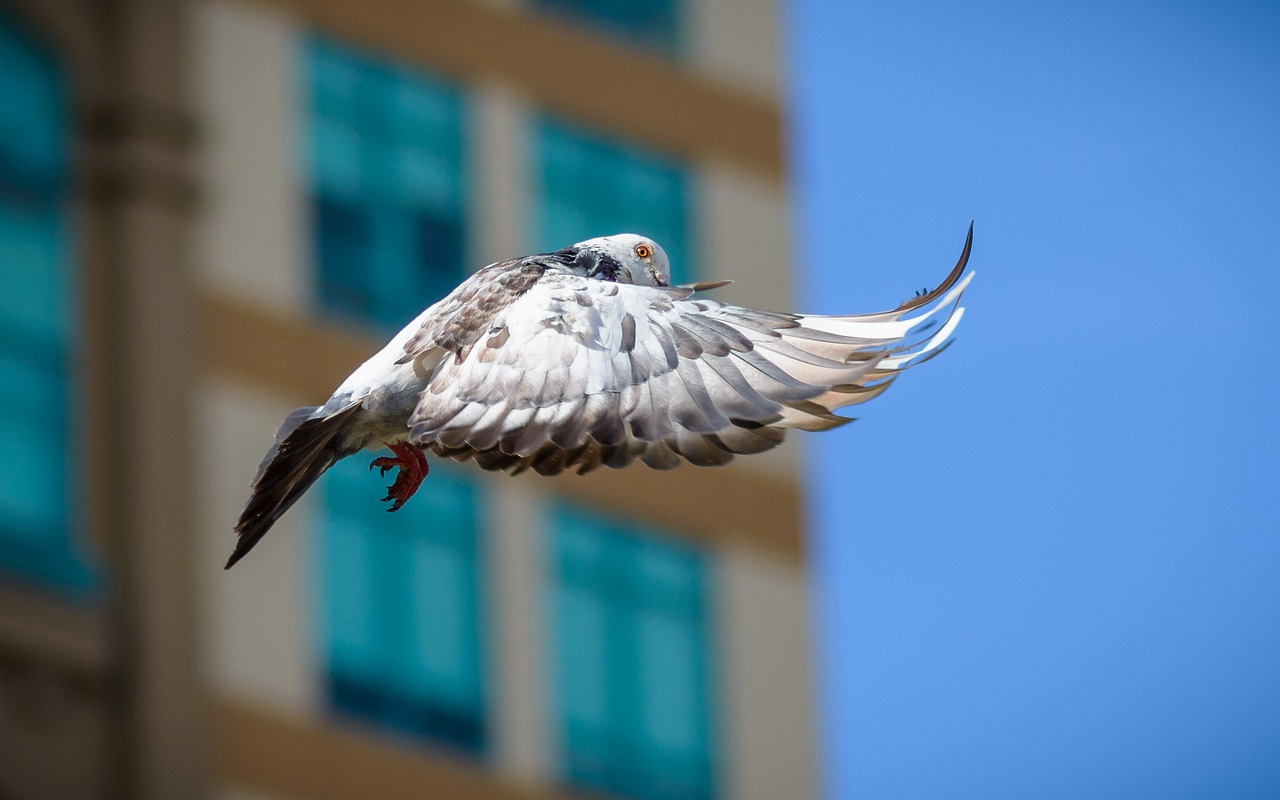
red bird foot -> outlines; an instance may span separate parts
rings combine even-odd
[[[370,462],[370,469],[379,468],[382,475],[396,467],[399,471],[392,485],[388,487],[388,493],[382,501],[394,501],[388,510],[393,512],[400,509],[417,490],[429,472],[429,466],[424,452],[419,448],[408,443],[387,444],[397,457],[379,457]]]

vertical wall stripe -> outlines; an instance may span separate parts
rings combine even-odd
[[[716,633],[721,655],[721,719],[726,757],[725,796],[741,800],[772,800],[783,797],[799,800],[815,797],[814,733],[812,729],[811,664],[808,633],[809,601],[804,572],[791,564],[778,563],[743,548],[722,548],[717,563]]]
[[[303,100],[298,49],[305,38],[290,18],[261,7],[223,2],[201,2],[193,4],[193,92],[199,105],[204,134],[199,152],[205,178],[201,223],[194,228],[196,265],[207,288],[252,299],[255,303],[283,313],[297,313],[306,308],[310,299],[307,224],[301,178],[306,167],[297,144],[301,135]]]
[[[470,228],[472,261],[466,266],[469,270],[534,251],[535,243],[531,228],[532,177],[529,173],[526,156],[528,136],[529,114],[523,99],[517,94],[497,84],[479,84],[471,92],[473,158],[466,165],[471,186],[469,211],[475,223]]]
[[[489,594],[490,672],[494,676],[490,719],[495,738],[493,753],[497,768],[521,779],[552,780],[557,757],[555,739],[546,734],[551,718],[547,700],[545,667],[547,654],[542,610],[546,601],[546,556],[542,546],[547,509],[546,497],[532,488],[528,481],[500,480],[489,481],[487,588]]]

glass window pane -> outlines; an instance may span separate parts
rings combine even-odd
[[[422,212],[413,216],[415,247],[413,251],[417,268],[418,283],[413,295],[417,302],[412,304],[415,308],[406,307],[409,312],[405,319],[411,318],[427,306],[442,298],[465,278],[464,224],[461,217]],[[406,297],[403,288],[400,297]]]
[[[374,581],[375,573],[374,542],[368,531],[333,507],[338,501],[338,495],[332,494],[326,510],[328,517],[322,533],[321,551],[323,555],[324,601],[327,612],[328,657],[332,670],[350,679],[377,681],[381,659],[378,645],[377,616]]]
[[[481,657],[477,527],[478,496],[473,486],[446,467],[434,466],[420,494],[394,515],[387,515],[379,492],[395,473],[382,477],[368,471],[366,459],[356,455],[337,464],[322,480],[320,490],[324,496],[321,537],[328,666],[330,677],[330,702],[336,710],[474,752],[484,749],[483,665]]]
[[[601,598],[581,589],[561,588],[556,595],[556,629],[565,632],[562,644],[557,650],[557,656],[562,665],[558,671],[560,679],[557,691],[566,722],[586,724],[602,729],[608,728],[609,712],[606,649],[609,608]]]
[[[304,122],[309,148],[305,169],[318,211],[312,220],[317,266],[316,294],[320,308],[387,330],[400,327],[453,288],[466,276],[465,192],[463,154],[465,106],[459,91],[420,71],[326,40],[315,40],[306,51],[304,71],[311,85],[311,111]],[[332,216],[325,216],[326,204],[339,204],[347,214],[362,219],[367,233],[361,237],[336,235]]]
[[[659,534],[601,515],[564,506],[557,508],[549,550],[553,587],[550,593],[555,710],[562,741],[563,775],[569,782],[640,798],[706,798],[712,795],[712,752],[704,596],[705,566],[697,549],[673,542]]]
[[[7,23],[6,19],[0,19],[0,96],[5,99],[0,105],[0,169],[9,183],[48,198],[57,190],[64,167],[66,140],[66,100],[61,71],[53,59]]]
[[[310,44],[309,64],[310,74],[310,95],[313,108],[317,115],[356,124],[364,114],[361,104],[361,91],[366,73],[365,65],[355,53],[327,40],[315,39]]]
[[[8,543],[37,544],[50,537],[60,537],[63,520],[61,509],[64,488],[62,473],[65,463],[61,438],[52,427],[24,414],[12,414],[0,406],[0,441],[4,442],[4,455],[0,460],[0,546]]]
[[[456,697],[468,701],[475,701],[473,638],[475,625],[474,610],[469,601],[472,590],[470,570],[471,564],[459,553],[421,541],[414,543],[410,565],[410,584],[412,588],[413,640],[416,645],[408,662],[410,683],[420,685],[426,694],[445,698]]]
[[[373,220],[361,207],[323,195],[318,195],[313,206],[313,222],[318,262],[318,283],[324,308],[351,319],[361,319],[370,313],[374,303],[366,273],[372,268],[373,236]]]
[[[672,283],[689,282],[696,271],[691,262],[687,192],[683,170],[677,163],[600,134],[547,118],[536,126],[536,156],[538,164],[539,198],[536,208],[537,249],[551,251],[588,238],[626,232],[650,236],[664,247],[672,263]]]
[[[0,412],[37,423],[51,431],[61,429],[60,413],[65,405],[64,376],[61,367],[61,348],[56,344],[32,337],[19,335],[0,324]]]
[[[381,170],[389,179],[383,189],[388,199],[404,206],[447,214],[460,207],[462,188],[455,164],[446,154],[432,151],[416,145],[403,145],[387,149],[383,154],[386,160]]]
[[[384,119],[389,139],[397,143],[432,142],[448,155],[456,157],[460,142],[457,121],[462,112],[460,95],[455,89],[420,72],[401,68],[389,74],[386,90],[380,97],[382,105],[380,112]]]
[[[0,324],[10,329],[54,341],[61,339],[65,325],[67,295],[63,266],[63,233],[61,217],[51,209],[40,211],[8,205],[0,198],[0,285]]]
[[[457,267],[462,257],[458,248],[462,233],[460,222],[426,213],[407,213],[396,211],[383,214],[374,220],[374,240],[369,259],[370,269],[364,281],[372,295],[374,316],[399,328],[415,317],[426,307],[452,290],[465,277]]]
[[[310,144],[311,170],[313,184],[317,192],[354,201],[359,199],[366,191],[365,136],[357,126],[349,122],[316,117],[311,128]]]
[[[91,589],[96,577],[78,551],[70,524],[76,518],[75,459],[69,456],[69,384],[76,336],[71,241],[66,211],[68,183],[65,179],[69,111],[63,70],[50,51],[0,15],[0,182],[0,444],[0,566],[63,589]]]
[[[550,14],[594,27],[621,40],[660,52],[671,54],[678,53],[681,47],[680,3],[676,0],[534,0],[535,7]]]
[[[639,696],[641,700],[641,731],[646,742],[658,750],[684,754],[694,752],[703,744],[700,740],[701,725],[697,715],[699,704],[698,690],[700,681],[697,652],[699,645],[696,626],[657,614],[650,613],[638,615]]]

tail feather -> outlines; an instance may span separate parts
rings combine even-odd
[[[252,549],[271,527],[324,472],[346,454],[337,449],[334,440],[361,404],[357,401],[337,412],[323,417],[315,417],[318,407],[299,408],[288,416],[276,436],[275,442],[260,465],[251,488],[252,494],[234,528],[239,537],[234,549],[224,568],[230,569]]]
[[[250,486],[257,488],[268,466],[276,456],[285,439],[296,430],[305,422],[313,418],[321,410],[320,406],[299,407],[289,413],[275,434],[273,443],[259,464],[252,482]]]

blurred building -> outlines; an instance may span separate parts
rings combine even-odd
[[[806,598],[795,443],[722,470],[606,470],[583,477],[498,476],[437,460],[420,494],[394,516],[377,503],[384,483],[361,456],[342,462],[231,572],[221,570],[249,481],[278,424],[292,407],[319,402],[384,339],[479,264],[625,229],[655,236],[674,258],[677,279],[738,278],[722,296],[762,307],[792,307],[779,97],[779,41],[774,0],[259,0],[24,0],[0,7],[0,567],[0,798],[552,798],[595,794],[639,798],[801,798],[813,795]]]

